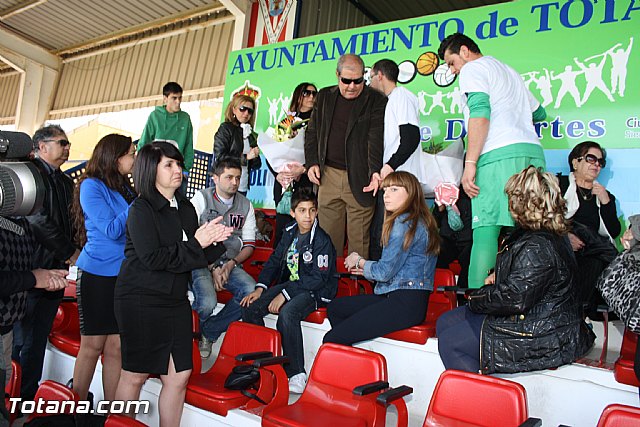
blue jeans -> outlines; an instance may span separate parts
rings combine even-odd
[[[284,366],[286,373],[289,378],[297,374],[305,372],[304,363],[303,337],[300,322],[304,319],[317,308],[315,300],[308,291],[294,297],[283,305],[279,312],[276,326],[282,337],[283,354],[289,358],[289,363]],[[253,302],[250,306],[243,309],[243,321],[257,325],[264,326],[264,322],[263,317],[269,313],[268,307],[271,302],[282,290],[287,284],[281,284],[272,287],[262,293],[259,299]]]
[[[13,359],[19,361],[22,369],[21,397],[25,400],[32,400],[35,396],[42,373],[45,352],[48,339],[58,308],[63,296],[64,291],[49,292],[37,289],[29,291],[27,295],[27,305],[25,317],[14,325],[14,338]]]
[[[217,298],[211,274],[207,269],[200,269],[192,271],[192,282],[191,286],[194,297],[193,309],[197,312],[200,320],[200,330],[203,336],[210,340],[214,341],[218,339],[221,334],[226,331],[230,323],[241,319],[241,312],[240,301],[255,289],[256,281],[240,267],[235,267],[231,272],[227,283],[224,288],[233,294],[233,298],[228,302],[218,314],[214,315],[212,313],[217,303]]]
[[[198,315],[201,324],[204,322],[212,315],[217,303],[217,295],[213,281],[211,272],[206,268],[192,270],[192,274],[190,288],[194,296],[194,300],[192,304],[192,308]]]

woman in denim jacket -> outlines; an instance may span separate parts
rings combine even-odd
[[[358,253],[351,253],[345,260],[345,267],[357,274],[362,274],[368,279],[376,282],[375,295],[361,295],[335,299],[328,305],[328,315],[332,328],[324,337],[324,341],[348,345],[378,337],[419,324],[424,320],[430,293],[433,289],[433,281],[437,256],[440,242],[436,223],[426,204],[421,186],[416,178],[408,172],[393,172],[386,177],[382,184],[384,191],[385,217],[381,242],[383,247],[382,256],[379,261],[364,260]]]

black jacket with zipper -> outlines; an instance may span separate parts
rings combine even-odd
[[[481,371],[486,374],[497,372],[514,373],[552,368],[573,362],[587,353],[593,344],[595,337],[583,320],[581,307],[576,301],[576,290],[574,280],[575,260],[567,238],[549,232],[518,229],[508,239],[503,250],[497,255],[495,285],[489,285],[474,291],[470,294],[469,307],[474,313],[488,314],[482,326],[480,341]]]

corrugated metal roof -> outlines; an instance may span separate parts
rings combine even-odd
[[[138,0],[134,1],[126,0],[93,1],[79,0],[47,0],[42,3],[2,20],[4,25],[33,40],[46,49],[57,51],[82,44],[95,39],[154,21],[168,19],[198,9],[220,6],[219,1],[205,0]],[[0,0],[0,14],[18,3],[14,0]]]
[[[17,103],[20,87],[20,83],[21,75],[18,73],[12,73],[10,74],[0,75],[0,94],[2,94],[2,101],[0,104],[0,124],[3,125],[14,123]]]
[[[177,81],[184,87],[184,101],[216,98],[222,95],[228,57],[233,37],[233,18],[226,12],[207,26],[199,29],[185,26],[183,32],[165,37],[160,33],[153,40],[143,39],[124,47],[118,46],[75,60],[67,59],[63,66],[59,87],[50,116],[51,120],[76,116],[80,114],[90,114],[156,105],[161,98],[161,88],[168,81]],[[170,31],[181,31],[180,25]]]
[[[347,0],[305,0],[301,3],[302,7],[298,33],[298,37],[303,37],[351,28],[365,26],[374,23],[359,11],[356,7]]]

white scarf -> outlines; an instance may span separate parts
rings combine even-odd
[[[574,173],[570,171],[569,178],[569,185],[567,190],[564,195],[564,197],[567,203],[567,209],[566,218],[571,218],[574,216],[580,205],[577,193],[578,191]],[[608,237],[611,242],[615,245],[614,240],[609,233],[600,214],[600,202],[596,195],[596,204],[598,208],[599,218],[599,228],[598,232],[601,236]],[[593,182],[597,184],[597,181]]]

